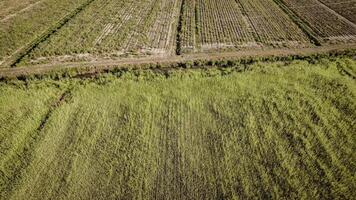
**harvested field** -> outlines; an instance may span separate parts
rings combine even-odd
[[[355,178],[356,160],[354,154],[355,147],[356,89],[355,84],[356,62],[350,58],[329,60],[324,59],[311,64],[302,60],[289,63],[259,63],[247,67],[243,73],[240,66],[222,69],[173,71],[162,73],[150,71],[136,71],[102,76],[95,79],[82,79],[12,81],[0,83],[0,195],[2,199],[293,199],[352,199],[356,191]]]

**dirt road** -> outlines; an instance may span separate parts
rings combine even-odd
[[[99,70],[110,69],[116,67],[131,65],[136,65],[138,66],[153,63],[170,64],[200,60],[204,60],[233,59],[242,59],[246,57],[259,57],[278,56],[301,55],[306,55],[327,53],[333,51],[356,50],[356,43],[351,43],[349,44],[342,44],[308,48],[288,49],[267,49],[249,50],[245,50],[230,52],[220,52],[206,53],[188,54],[179,56],[159,57],[126,58],[115,60],[102,60],[87,62],[69,62],[61,63],[55,62],[47,64],[36,65],[23,67],[7,68],[0,68],[0,77],[16,77],[22,75],[41,74],[59,70],[75,68],[84,68],[88,70],[93,69]]]

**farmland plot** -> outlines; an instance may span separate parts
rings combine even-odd
[[[281,63],[251,66],[251,71],[240,73],[235,71],[203,70],[170,71],[168,76],[147,71],[140,71],[140,76],[136,77],[130,72],[122,74],[121,78],[108,76],[90,80],[67,79],[62,81],[44,80],[13,84],[0,84],[0,154],[0,194],[3,199],[54,199],[167,199],[171,200],[196,199],[352,199],[356,186],[354,179],[356,159],[354,155],[355,148],[356,86],[352,78],[339,73],[337,68],[350,67],[355,73],[356,63],[351,59],[339,59],[328,64],[311,64],[299,60],[281,68]],[[52,102],[62,95],[63,91],[71,90],[55,108],[49,109]],[[47,120],[40,124],[41,118]]]
[[[253,33],[243,17],[243,13],[234,0],[224,0],[224,2],[213,0],[193,0],[191,1],[184,1],[183,6],[183,12],[181,34],[181,47],[182,51],[196,48],[204,50],[207,49],[226,48],[245,45],[257,46],[254,38]]]
[[[75,9],[86,2],[87,0],[46,0],[41,2],[38,4],[34,5],[29,9],[25,10],[6,20],[0,21],[0,65],[9,57],[38,38],[45,32],[47,32],[50,27],[58,22],[62,18]],[[27,1],[23,1],[24,4]],[[4,1],[4,3],[8,1]]]
[[[297,1],[293,0],[279,0],[275,1],[285,5],[292,11],[308,26],[312,29],[313,35],[322,43],[349,42],[356,42],[356,25],[350,22],[340,15],[328,7],[322,4],[316,0],[301,0]]]
[[[307,37],[299,27],[290,19],[288,15],[283,12],[272,0],[237,0],[244,12],[255,32],[257,36],[257,40],[264,45],[279,46],[286,46],[290,47],[295,46],[305,46],[309,43],[309,39]]]
[[[325,4],[326,5],[330,8],[336,11],[336,12],[344,17],[354,23],[356,23],[356,0],[319,0],[320,2]]]
[[[228,48],[236,48],[264,46],[281,47],[285,46],[289,47],[296,46],[300,47],[309,45],[309,39],[289,17],[271,0],[264,1],[258,0],[249,1],[245,0],[226,0],[222,1],[212,0],[206,1],[198,0],[184,1],[181,34],[181,45],[182,51],[198,51],[207,49]]]
[[[77,58],[91,59],[96,57],[125,56],[128,54],[133,55],[169,55],[175,52],[175,46],[176,28],[178,19],[180,0],[146,0],[138,1],[132,0],[120,1],[112,0],[108,1],[100,0],[96,0],[81,13],[69,22],[54,35],[39,45],[34,51],[29,54],[25,60],[32,62],[41,61],[41,59],[79,59]]]

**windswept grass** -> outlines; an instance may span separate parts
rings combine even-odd
[[[300,61],[289,63],[254,64],[249,71],[241,73],[232,68],[220,69],[174,71],[164,74],[147,71],[121,74],[119,79],[114,75],[104,75],[96,79],[81,80],[77,79],[29,81],[25,87],[21,82],[2,83],[0,87],[0,156],[0,194],[3,199],[249,199],[257,198],[292,199],[351,199],[355,194],[356,185],[355,177],[356,87],[355,80],[356,62],[350,59],[337,59],[333,61],[323,59],[316,64]],[[60,98],[65,93],[65,99]],[[40,125],[46,117],[44,124]]]

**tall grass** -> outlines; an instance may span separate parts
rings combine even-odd
[[[335,61],[323,60],[316,64],[300,61],[285,64],[280,62],[265,65],[255,64],[250,70],[242,73],[232,70],[202,69],[178,71],[162,74],[147,71],[135,74],[128,72],[117,78],[114,74],[86,80],[72,79],[56,81],[48,80],[30,81],[24,89],[21,83],[1,84],[0,109],[0,127],[5,127],[20,117],[10,117],[13,111],[26,114],[27,108],[20,105],[32,105],[36,111],[35,101],[41,102],[42,115],[52,105],[44,102],[54,102],[57,98],[48,98],[53,94],[59,95],[69,90],[70,94],[62,104],[53,110],[43,129],[35,133],[41,135],[31,143],[31,149],[8,159],[2,143],[0,143],[2,167],[0,193],[5,199],[233,199],[269,198],[280,199],[351,199],[355,193],[355,148],[356,90],[355,79],[341,70],[356,71],[356,62],[350,59],[336,59]],[[38,124],[41,118],[30,112],[22,120],[29,133],[37,127],[25,124]],[[19,176],[6,167],[22,161],[28,159],[18,170]],[[7,128],[1,128],[0,133],[6,141],[12,137]],[[6,108],[10,101],[14,105],[11,110]],[[18,103],[10,96],[20,97]],[[18,131],[15,124],[11,130]]]

